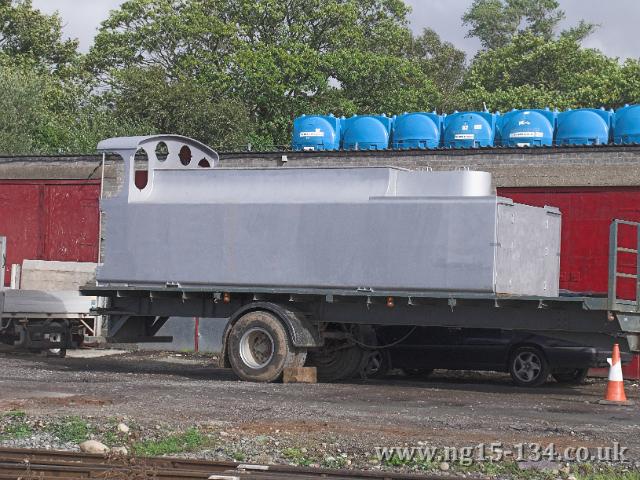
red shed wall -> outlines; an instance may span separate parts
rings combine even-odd
[[[537,206],[549,205],[559,207],[562,213],[561,267],[560,288],[577,292],[607,293],[608,286],[609,225],[614,218],[636,221],[640,221],[640,188],[632,187],[594,187],[572,188],[548,187],[544,188],[498,188],[499,195],[511,198],[517,202]],[[619,279],[618,284],[618,296],[622,298],[635,298],[635,287],[633,279]],[[625,378],[640,379],[640,356],[635,355],[631,364],[624,366],[623,371]],[[619,271],[634,273],[637,266],[633,255],[619,254]],[[633,248],[636,241],[635,232],[627,227],[620,230],[619,245]],[[591,372],[591,375],[606,376],[607,369],[599,369]]]
[[[96,262],[98,253],[100,180],[0,180],[0,236],[7,236],[7,263],[5,271],[5,284],[9,284],[11,264],[21,263],[25,259],[33,259],[63,261]]]
[[[562,214],[561,268],[560,288],[576,292],[608,293],[608,279],[609,229],[611,221],[616,218],[640,222],[640,188],[632,187],[591,187],[571,188],[545,187],[543,188],[498,188],[498,194],[512,199],[517,202],[537,206],[548,205],[558,207]],[[619,255],[620,270],[635,274],[636,262],[635,257]],[[625,298],[635,298],[633,281],[629,282],[622,281],[618,284],[619,296]],[[633,247],[635,242],[634,233],[631,228],[622,228],[620,232],[620,245]]]

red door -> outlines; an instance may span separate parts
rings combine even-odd
[[[7,236],[7,264],[5,272],[5,283],[9,284],[11,264],[21,263],[25,259],[90,262],[97,262],[99,227],[99,204],[100,186],[99,181],[11,180],[0,180],[0,236]]]

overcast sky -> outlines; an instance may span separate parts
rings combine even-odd
[[[560,0],[561,7],[565,10],[567,18],[564,24],[572,25],[582,19],[602,25],[585,43],[585,46],[599,49],[608,55],[624,58],[631,57],[640,58],[640,36],[637,30],[640,24],[640,0]],[[419,31],[426,26],[436,30],[442,38],[451,42],[473,55],[480,46],[475,39],[465,38],[466,31],[461,25],[461,16],[473,0],[404,0],[414,8],[411,17],[413,30]],[[109,11],[121,4],[123,0],[33,0],[34,6],[46,12],[59,11],[64,20],[66,35],[79,39],[83,50],[88,49],[99,25],[108,15]]]

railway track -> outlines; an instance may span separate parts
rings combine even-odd
[[[198,479],[221,480],[242,480],[246,479],[259,480],[311,480],[321,478],[328,479],[365,480],[456,480],[455,477],[398,473],[319,469],[281,465],[262,466],[230,462],[214,462],[161,457],[155,458],[145,458],[115,457],[60,451],[13,449],[0,449],[0,480],[11,479],[31,480],[76,479],[132,480],[155,479],[160,480],[169,479],[194,480]]]

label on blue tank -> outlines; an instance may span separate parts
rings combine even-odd
[[[482,124],[475,124],[474,126],[474,130],[482,130],[483,127]]]
[[[524,131],[520,132],[514,132],[509,135],[509,138],[540,138],[544,136],[543,132],[527,131]]]
[[[475,134],[455,134],[454,137],[455,140],[472,140],[475,138]]]
[[[314,131],[310,131],[300,132],[299,136],[300,138],[315,137],[323,137],[325,136],[325,132],[318,128]]]

